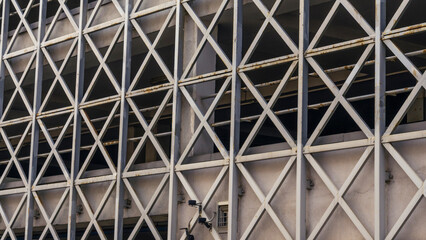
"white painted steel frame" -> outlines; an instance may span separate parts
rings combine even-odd
[[[141,215],[129,237],[134,240],[144,222],[157,240],[161,238],[149,213],[168,183],[168,239],[186,238],[177,228],[177,187],[179,181],[190,198],[202,203],[201,215],[208,218],[206,208],[221,183],[228,178],[229,204],[228,239],[248,238],[264,213],[268,213],[285,239],[315,239],[339,204],[365,239],[394,239],[421,200],[425,195],[425,180],[421,179],[391,143],[426,137],[426,131],[392,134],[422,88],[426,88],[426,72],[422,73],[394,43],[393,38],[426,30],[423,23],[416,25],[416,32],[408,28],[394,29],[411,0],[404,0],[386,27],[385,18],[386,0],[375,0],[376,12],[374,28],[362,17],[348,0],[336,0],[313,39],[309,42],[309,0],[299,0],[299,41],[296,45],[273,16],[284,0],[276,0],[270,11],[260,0],[252,0],[265,19],[246,53],[242,54],[242,18],[243,0],[233,0],[233,35],[232,60],[223,50],[211,34],[231,1],[222,0],[209,26],[205,26],[188,1],[172,0],[147,9],[139,9],[143,0],[135,1],[125,0],[123,8],[117,0],[111,0],[121,17],[93,26],[95,17],[102,5],[102,0],[98,0],[86,23],[87,0],[80,0],[80,16],[77,23],[63,0],[56,0],[60,5],[46,30],[46,0],[40,0],[38,32],[34,35],[26,18],[34,1],[30,0],[24,10],[16,0],[0,0],[2,11],[0,57],[0,91],[4,92],[4,79],[7,71],[15,87],[10,100],[3,110],[4,96],[0,93],[0,135],[11,157],[0,177],[0,185],[14,165],[17,169],[24,187],[14,189],[0,190],[0,196],[20,194],[20,200],[11,218],[6,217],[5,206],[0,205],[0,215],[7,227],[0,239],[17,239],[12,227],[20,212],[26,205],[25,238],[32,239],[35,201],[46,223],[40,238],[44,238],[48,233],[59,240],[54,222],[64,204],[69,203],[67,239],[76,239],[77,197],[81,200],[90,220],[82,238],[86,239],[94,228],[101,239],[107,238],[97,219],[115,189],[115,208],[114,239],[123,239],[123,191],[128,191]],[[384,192],[384,157],[385,149],[419,189],[389,233],[385,233]],[[375,233],[369,233],[343,197],[362,169],[372,152],[374,152],[375,171]],[[385,130],[386,60],[399,60],[418,81],[390,125]],[[363,66],[375,63],[375,129],[371,130],[344,96]],[[337,188],[314,157],[313,153],[361,147],[366,149],[341,188]],[[334,198],[318,223],[310,233],[306,232],[306,162],[316,171]],[[338,104],[342,105],[365,135],[365,139],[322,145],[313,145],[336,109]],[[339,6],[343,6],[366,33],[365,37],[323,47],[316,47]],[[270,204],[292,167],[296,167],[296,228],[294,236],[285,227]],[[365,50],[356,64],[350,66],[351,73],[339,89],[327,74],[339,69],[324,69],[314,60],[315,56],[355,47],[366,45]],[[308,75],[318,75],[336,98],[326,105],[328,109],[310,137],[307,134],[308,107]],[[279,113],[272,110],[287,82],[294,78],[298,79],[297,139],[293,139],[278,117]],[[274,152],[246,155],[247,150],[266,119],[270,118],[290,147]],[[288,158],[287,162],[268,193],[264,194],[244,164],[253,161],[267,160],[272,158]],[[289,62],[289,66],[283,78],[276,82],[277,88],[269,99],[265,99],[245,72],[256,69]],[[292,52],[288,55],[248,64],[268,25],[271,25]],[[238,174],[248,182],[261,204],[247,228],[237,232],[238,218]],[[239,148],[241,82],[263,109],[245,142]],[[231,121],[225,122],[231,126],[229,152],[213,130],[215,125],[208,122],[223,95],[231,93]],[[221,154],[221,160],[191,164],[184,163],[189,153],[204,129]],[[219,173],[204,199],[200,199],[184,175],[184,171],[220,167]],[[205,81],[221,80],[225,80],[204,115],[186,87]],[[181,98],[185,99],[201,122],[183,152],[179,152],[180,142]],[[185,69],[182,63],[184,53],[182,37],[184,13],[189,15],[203,35]],[[189,76],[204,47],[208,42],[227,69],[198,76]],[[152,131],[166,107],[172,106],[171,152],[169,158]],[[130,170],[139,153],[148,139],[152,142],[165,167],[146,170]],[[132,97],[162,90],[166,93],[151,122],[147,122]],[[163,175],[147,206],[143,206],[130,179],[149,175]],[[174,69],[169,70],[156,48],[163,34],[173,21],[175,30]],[[166,85],[135,89],[151,58],[155,60],[168,81]],[[152,43],[136,19],[160,11],[168,11],[167,17]],[[132,81],[130,73],[132,31],[133,29],[149,50]],[[127,162],[127,133],[130,108],[145,132],[131,157]],[[15,31],[8,40],[9,14],[11,3],[20,19],[17,29],[27,32],[33,46],[11,51],[20,31]],[[114,165],[102,140],[115,117],[120,119],[118,142],[118,165]],[[95,177],[83,177],[97,148],[101,151],[112,174]],[[88,100],[102,71],[106,74],[117,94],[107,98]],[[123,40],[123,63],[121,80],[113,74],[107,63],[108,58],[122,36]],[[85,109],[108,103],[113,105],[102,128],[96,130]],[[99,205],[94,210],[89,203],[90,194],[84,193],[81,185],[104,182],[109,185]],[[117,30],[106,52],[103,56],[90,34],[115,26]],[[72,127],[73,137],[71,170],[67,169],[58,148],[67,130]],[[75,94],[70,90],[61,74],[76,49],[77,57]],[[62,194],[50,217],[39,197],[39,191],[62,189]],[[65,178],[65,182],[50,184],[40,184],[44,173],[55,158]],[[56,87],[61,87],[69,104],[68,108],[44,111]],[[48,51],[48,47],[68,41],[72,43],[59,69]],[[86,159],[80,161],[82,126],[84,121],[95,141]],[[84,79],[86,43],[100,64],[92,79]],[[68,116],[60,134],[53,139],[43,119],[60,115]],[[60,19],[61,11],[70,22],[74,32],[65,36],[49,39],[54,27]],[[26,137],[31,136],[31,150],[28,178],[17,157]],[[30,102],[22,88],[22,84],[34,63],[35,71],[34,102]],[[41,130],[51,150],[41,168],[37,173],[38,145]],[[17,97],[22,99],[28,115],[19,119],[5,120]],[[55,76],[43,101],[41,96],[44,58]],[[18,123],[26,126],[15,148],[4,128]],[[19,79],[9,60],[27,54],[31,57]],[[191,219],[189,227],[190,233],[197,225],[198,211]],[[211,234],[214,239],[221,239],[219,232],[213,227]],[[385,46],[396,56],[385,58]],[[367,60],[375,47],[375,61]],[[91,83],[83,93],[84,81]],[[310,65],[316,73],[307,73]],[[298,76],[293,77],[297,67]]]

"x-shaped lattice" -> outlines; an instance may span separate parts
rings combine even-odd
[[[206,206],[208,205],[224,178],[228,170],[228,166],[224,166],[216,178],[201,204],[202,205],[201,216],[202,217],[209,219],[205,210]],[[184,188],[192,200],[196,200],[196,202],[200,202],[200,201],[196,194],[182,172],[176,172],[177,175]],[[198,210],[194,215],[190,221],[188,231],[191,232],[195,227],[197,223],[199,215]],[[214,239],[221,239],[219,234],[213,226],[210,232]],[[185,240],[187,235],[183,234],[180,239]]]
[[[182,5],[186,11],[191,17],[202,33],[204,37],[200,41],[196,49],[194,54],[190,60],[181,77],[183,79],[187,78],[196,61],[201,53],[202,50],[207,42],[208,41],[216,53],[220,58],[228,69],[231,69],[232,67],[231,61],[229,59],[218,44],[214,39],[211,34],[218,22],[218,21],[224,12],[230,0],[223,0],[212,20],[208,28],[205,27],[205,26],[187,2],[183,2]]]
[[[55,158],[67,182],[71,179],[70,178],[69,172],[59,152],[58,153],[58,148],[64,138],[65,135],[73,119],[74,114],[70,114],[70,115],[67,120],[57,138],[55,143],[49,132],[47,128],[41,119],[37,120],[42,131],[51,149],[51,150],[42,167],[39,172],[37,177],[34,183],[34,185],[38,185],[38,184],[51,163],[52,158]]]
[[[283,0],[276,0],[270,11],[265,7],[261,0],[254,0],[254,2],[257,7],[261,12],[264,15],[265,19],[259,30],[256,35],[241,62],[241,65],[245,65],[247,63],[257,47],[269,23],[279,35],[286,44],[294,54],[298,54],[298,49],[295,43],[291,39],[286,32],[273,16],[279,8],[282,3],[283,5]]]
[[[200,123],[188,143],[188,144],[182,153],[176,165],[177,166],[181,165],[188,155],[191,149],[200,135],[203,129],[205,129],[213,142],[218,149],[224,159],[229,159],[229,155],[226,149],[210,125],[208,121],[213,112],[222,96],[223,96],[231,81],[231,77],[227,77],[225,81],[216,95],[213,101],[205,114],[203,115],[199,108],[191,96],[187,89],[183,86],[179,88],[184,96],[199,119]]]
[[[403,14],[407,8],[409,4],[410,3],[414,1],[410,0],[403,0],[398,8],[390,20],[384,31],[384,32],[388,32],[392,30],[400,19]]]
[[[375,34],[374,30],[368,23],[359,13],[354,7],[348,0],[336,0],[333,5],[331,9],[322,23],[307,49],[308,51],[312,49],[316,46],[323,35],[324,32],[327,28],[335,14],[339,6],[342,5],[362,28],[369,36],[371,36]]]
[[[19,203],[12,216],[10,220],[9,221],[4,210],[0,202],[0,214],[4,222],[5,226],[6,226],[2,236],[1,235],[1,240],[4,240],[9,234],[9,238],[13,240],[17,240],[16,236],[12,229],[12,227],[16,220],[19,215],[19,213],[24,205],[26,198],[27,194],[23,194]]]
[[[83,240],[88,238],[90,233],[91,233],[93,227],[95,227],[99,237],[104,240],[108,239],[107,238],[104,232],[99,224],[97,219],[105,206],[114,188],[116,181],[117,180],[114,180],[110,182],[109,186],[101,200],[98,207],[97,207],[95,212],[94,213],[89,203],[82,190],[80,185],[76,185],[76,189],[85,208],[89,216],[90,220],[90,221],[81,239]]]
[[[32,31],[26,18],[30,11],[32,7],[34,0],[29,0],[25,10],[24,13],[23,13],[21,8],[19,4],[16,0],[10,0],[14,7],[20,19],[20,21],[6,49],[6,53],[9,53],[12,48],[17,37],[20,32],[22,25],[24,25],[25,30],[29,36],[35,47],[37,44],[37,40]]]
[[[57,0],[57,1],[59,4],[59,6],[53,18],[51,23],[44,36],[43,42],[46,42],[49,38],[54,28],[58,22],[60,18],[59,17],[61,16],[60,13],[63,12],[75,31],[76,33],[79,29],[78,25],[75,21],[72,14],[69,9],[66,5],[66,0]]]
[[[87,21],[87,26],[91,26],[98,13],[101,6],[104,1],[105,0],[98,0],[96,3],[95,7],[93,9],[92,13]],[[124,15],[124,12],[121,6],[117,1],[118,0],[111,0],[115,8],[119,13],[121,16],[122,19]]]
[[[415,185],[418,189],[417,191],[400,216],[397,221],[393,226],[386,238],[386,240],[390,240],[395,238],[404,225],[419,203],[426,195],[426,180],[422,180],[406,161],[393,146],[389,143],[382,144],[410,179]]]
[[[101,130],[98,134],[95,128],[92,124],[88,116],[84,110],[79,110],[81,111],[81,115],[86,123],[88,127],[91,134],[95,141],[90,150],[78,174],[76,179],[80,179],[85,172],[93,157],[97,149],[99,148],[112,174],[116,174],[116,169],[114,164],[108,152],[105,147],[102,143],[102,139],[107,131],[121,102],[117,101],[114,105],[103,126]]]
[[[166,65],[161,57],[155,48],[158,44],[166,29],[172,20],[176,9],[176,7],[172,7],[166,19],[160,29],[152,44],[149,39],[140,26],[136,19],[131,20],[132,24],[140,37],[148,48],[148,51],[131,84],[128,91],[132,91],[138,83],[140,78],[148,65],[151,56],[153,57],[168,80],[171,84],[174,80],[174,79],[169,69]]]
[[[124,183],[126,186],[139,211],[140,211],[141,215],[135,226],[128,239],[135,239],[144,221],[145,221],[148,227],[153,235],[155,239],[162,239],[155,225],[149,215],[150,212],[157,201],[161,193],[165,187],[168,181],[169,175],[168,173],[163,176],[161,181],[157,187],[150,200],[145,208],[144,207],[139,198],[133,187],[132,187],[130,182],[127,178],[123,179]]]
[[[53,238],[59,240],[60,238],[57,233],[53,225],[53,223],[58,215],[59,212],[64,204],[69,192],[69,188],[65,188],[64,192],[61,197],[54,210],[50,217],[49,216],[44,207],[42,202],[39,197],[38,193],[35,190],[33,193],[34,199],[36,200],[37,204],[39,207],[41,214],[45,220],[46,221],[46,225],[43,230],[41,234],[39,239],[45,239],[49,231]]]
[[[399,110],[383,135],[384,136],[389,136],[393,132],[405,115],[410,108],[418,94],[421,89],[424,88],[426,89],[426,71],[422,74],[418,69],[401,51],[391,40],[385,40],[384,42],[386,46],[390,49],[406,68],[414,77],[418,81],[414,87],[405,101]]]
[[[295,149],[296,145],[294,140],[288,131],[276,115],[272,109],[280,96],[282,91],[285,87],[289,79],[297,67],[297,62],[293,62],[280,82],[277,88],[274,92],[268,103],[244,72],[239,73],[241,79],[254,97],[263,109],[263,111],[241,148],[237,157],[241,157],[246,151],[259,131],[267,117],[268,116],[283,137],[290,146],[290,147]],[[265,19],[257,34],[251,44],[240,65],[241,66],[247,63],[254,51],[257,47],[262,36],[269,23],[295,55],[298,53],[297,47],[285,31],[273,16],[283,2],[282,0],[276,0],[270,11],[264,5],[261,0],[254,0],[254,2],[257,7],[262,13],[264,15]]]
[[[39,112],[43,112],[52,95],[58,81],[66,96],[72,106],[74,105],[74,97],[68,86],[63,78],[61,74],[65,68],[66,64],[68,63],[70,58],[71,58],[78,41],[77,39],[74,39],[70,48],[59,69],[57,67],[54,60],[53,60],[48,51],[46,48],[42,48],[42,50],[49,64],[55,75],[55,78],[50,86],[45,98],[40,107]]]
[[[290,66],[283,78],[280,82],[268,103],[260,92],[256,88],[245,73],[240,73],[241,78],[255,98],[259,103],[263,109],[262,113],[259,117],[244,143],[240,149],[237,157],[241,157],[246,151],[250,146],[255,137],[260,130],[263,124],[267,117],[269,117],[280,133],[292,148],[297,147],[292,137],[288,131],[276,115],[272,109],[275,104],[279,98],[289,79],[294,72],[297,66],[297,62],[295,60]]]
[[[249,172],[245,167],[243,163],[237,163],[237,165],[245,179],[246,179],[261,203],[253,218],[244,232],[241,237],[241,239],[248,239],[261,218],[265,211],[269,214],[271,218],[285,239],[291,240],[292,238],[288,231],[284,226],[278,216],[272,208],[270,203],[276,194],[286,178],[295,162],[296,157],[292,156],[288,161],[283,169],[275,181],[269,192],[266,197],[252,176]]]
[[[166,107],[174,91],[169,90],[157,110],[150,123],[148,124],[146,120],[141,113],[135,102],[131,98],[127,98],[129,105],[135,114],[138,120],[143,128],[145,132],[140,140],[126,166],[124,172],[128,172],[131,167],[137,158],[139,154],[143,147],[146,143],[147,138],[149,138],[154,146],[157,152],[167,168],[169,165],[169,161],[167,156],[157,139],[152,132],[153,127],[157,124],[158,121]]]
[[[313,58],[307,58],[307,60],[318,74],[327,86],[332,92],[335,97],[309,139],[306,144],[307,147],[311,146],[321,133],[337,108],[339,103],[343,106],[356,123],[368,138],[373,137],[373,134],[369,128],[352,106],[346,99],[344,95],[348,90],[362,68],[365,62],[370,55],[375,44],[370,44],[364,51],[360,58],[340,89],[339,89],[319,65]]]
[[[394,239],[398,233],[402,228],[420,201],[426,194],[425,189],[426,181],[423,181],[393,146],[389,143],[384,143],[383,145],[411,180],[416,186],[418,190],[388,234],[386,239]],[[409,71],[417,81],[416,85],[415,85],[405,101],[389,125],[383,136],[386,137],[390,136],[403,118],[413,103],[420,90],[424,88],[426,89],[426,71],[422,74],[418,69],[401,51],[391,40],[384,40],[385,44]],[[399,8],[397,13],[401,10]],[[401,12],[398,14],[401,15]]]
[[[21,86],[26,77],[31,69],[31,67],[35,59],[36,53],[34,52],[29,59],[29,61],[26,66],[19,80],[14,71],[8,60],[4,60],[4,64],[9,73],[12,80],[15,86],[14,92],[11,96],[10,100],[7,105],[0,120],[0,121],[4,121],[6,117],[11,109],[14,102],[17,96],[17,94],[19,94],[27,110],[29,115],[32,115],[32,107],[26,95]]]
[[[106,63],[108,58],[115,46],[119,38],[124,27],[124,24],[120,24],[119,28],[113,38],[113,39],[104,56],[100,52],[88,34],[84,35],[86,40],[99,62],[100,63],[97,70],[90,83],[82,99],[82,103],[86,102],[90,95],[95,85],[99,79],[99,76],[103,70],[106,74],[109,80],[117,92],[120,93],[120,87],[118,82],[115,76],[110,69]]]
[[[21,148],[24,141],[27,136],[32,125],[31,122],[29,122],[22,135],[15,149],[14,149],[12,144],[11,144],[5,131],[3,128],[0,128],[0,133],[7,148],[11,157],[0,179],[0,184],[2,184],[7,175],[11,169],[12,165],[13,164],[14,164],[16,168],[25,187],[28,187],[28,184],[26,175],[21,165],[18,160],[17,156]]]
[[[333,194],[334,198],[313,230],[308,238],[309,239],[316,239],[319,234],[326,224],[339,204],[350,219],[365,239],[373,239],[366,229],[344,199],[344,196],[359,174],[367,161],[374,147],[370,146],[364,152],[341,187],[340,189],[337,188],[329,177],[323,169],[314,158],[311,154],[306,154],[306,158],[310,164],[317,173],[328,189]]]

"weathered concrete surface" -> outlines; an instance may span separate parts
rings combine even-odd
[[[373,209],[373,160],[371,156],[344,198],[372,236],[374,228]],[[386,207],[387,231],[389,231],[417,190],[409,178],[388,154],[386,161],[388,170],[392,172],[394,179],[386,186]],[[355,149],[314,154],[314,156],[337,187],[341,186],[365,148]],[[295,237],[295,171],[294,167],[270,204],[291,235]],[[307,231],[311,232],[333,199],[332,195],[313,169],[309,167],[307,175],[316,185],[307,193]],[[277,176],[288,160],[288,158],[267,160],[245,164],[266,196]],[[362,237],[342,209],[338,207],[320,235],[318,239],[361,239]],[[401,153],[420,177],[426,180],[426,164],[424,160],[426,139],[394,143],[395,148]],[[241,236],[261,204],[245,179],[240,176],[240,184],[246,193],[239,199],[238,233]],[[418,226],[426,222],[426,205],[423,199],[396,239],[424,239],[426,229]],[[201,170],[183,172],[200,199],[203,199],[220,170],[219,167]],[[144,206],[148,203],[162,176],[153,176],[130,179]],[[279,239],[281,235],[268,214],[264,212],[250,239]],[[82,186],[94,212],[109,183],[98,183]],[[190,199],[180,184],[177,191],[184,196],[184,202],[178,205],[179,221],[178,228],[186,227],[188,222],[197,210],[186,205],[186,201]],[[50,190],[37,193],[50,215],[64,190]],[[227,200],[227,177],[221,184],[206,210],[210,217],[216,211],[218,202]],[[168,198],[168,186],[166,185],[149,215],[155,216],[167,214]],[[167,13],[162,13],[141,20],[141,24],[147,34],[157,31]],[[93,34],[93,39],[99,48],[108,46],[118,27],[114,26],[109,29]],[[355,133],[334,135],[320,138],[317,143],[341,142],[360,138],[361,134]],[[0,201],[6,213],[10,218],[20,199],[19,195],[0,197]],[[185,161],[192,162],[220,159],[219,154],[209,154],[206,149],[197,148],[192,157]],[[214,1],[203,0],[194,5],[194,9],[201,15],[211,15],[217,7]],[[95,24],[114,19],[119,17],[111,4],[106,4],[102,8],[99,18],[95,20]],[[62,60],[71,43],[67,42],[48,48],[55,61]],[[112,220],[114,215],[114,190],[98,220]],[[32,46],[27,33],[22,33],[18,38],[13,51]],[[193,113],[187,105],[183,116],[191,116],[191,121],[186,122],[189,126],[182,127],[190,132],[196,128],[198,121]],[[249,149],[250,153],[287,149],[286,143]],[[66,20],[61,20],[51,38],[70,32],[70,26]],[[30,55],[10,60],[16,72],[22,71]],[[197,239],[207,239],[212,238],[204,226],[197,225],[193,233]],[[54,224],[66,225],[68,208],[65,203]],[[203,56],[210,66],[197,65],[199,72],[211,71],[215,57]],[[402,132],[426,128],[426,123],[401,126],[398,131]],[[140,215],[133,202],[131,208],[124,211],[125,218],[130,219]],[[205,84],[202,88],[194,89],[194,96],[200,97],[211,93],[210,89],[202,89],[213,85]],[[18,229],[24,227],[24,211],[22,211],[13,227]],[[142,169],[163,166],[158,161],[137,166]],[[78,223],[88,222],[88,213],[84,210],[77,218]],[[45,221],[42,216],[34,221],[36,227],[45,226]],[[60,177],[50,177],[43,180],[47,183],[61,181]],[[109,174],[102,170],[89,172],[88,176]],[[197,98],[197,103],[206,108],[209,102]],[[197,41],[186,40],[188,45],[199,41],[200,36],[198,32],[192,34],[197,37]],[[19,187],[23,184],[7,183],[7,187]],[[153,6],[156,1],[143,1],[148,6]],[[97,62],[94,58],[87,67],[96,66]],[[197,146],[203,146],[207,140],[202,138]],[[295,83],[291,82],[288,89],[295,90]],[[4,221],[0,221],[0,230],[5,228]],[[112,56],[112,60],[122,57],[118,54]],[[344,79],[346,75],[336,78],[340,80]],[[127,191],[124,198],[130,198]],[[13,89],[12,84],[5,89]],[[78,20],[78,13],[73,17]],[[140,52],[146,50],[142,46]],[[184,232],[177,232],[179,236]],[[316,78],[317,84],[321,82]]]
[[[371,235],[374,228],[373,207],[373,159],[370,157],[344,198]],[[386,158],[387,168],[395,178],[386,187],[386,208],[387,230],[389,231],[417,190],[415,186],[393,159],[388,154]],[[314,154],[314,156],[336,186],[340,188],[361,155],[365,148]],[[295,224],[295,172],[294,165],[288,176],[271,202],[272,207],[290,233],[294,238]],[[333,199],[332,195],[313,169],[309,167],[307,175],[314,183],[313,189],[307,192],[307,232],[311,232]],[[318,239],[362,239],[362,237],[341,207],[338,207],[320,234]],[[272,159],[245,164],[247,168],[266,196],[288,159]],[[411,166],[422,179],[426,179],[426,164],[424,160],[426,139],[396,143],[394,146],[406,159]],[[239,200],[238,231],[241,236],[261,204],[246,181],[240,177],[240,184],[245,193]],[[200,199],[204,198],[220,170],[218,167],[204,170],[186,171],[184,175]],[[424,239],[426,229],[419,227],[419,223],[426,222],[426,203],[422,200],[399,234],[397,239]],[[162,176],[134,178],[131,182],[145,207],[150,198],[161,180]],[[281,235],[266,211],[249,239],[280,239]],[[185,197],[184,202],[178,205],[178,228],[185,227],[192,216],[197,212],[197,208],[189,207],[186,203],[189,198],[181,184],[177,190]],[[82,187],[93,209],[97,207],[109,183],[90,184]],[[217,209],[217,202],[227,201],[227,178],[225,178],[206,209],[210,217]],[[50,215],[64,190],[51,190],[38,193]],[[154,216],[167,214],[168,189],[167,184],[150,214]],[[0,197],[0,201],[8,216],[11,216],[19,200],[19,196]],[[112,219],[114,212],[114,191],[98,220],[105,220]],[[343,138],[350,139],[357,138],[361,133],[355,133],[334,135],[320,138],[321,143],[333,142]],[[197,225],[194,231],[195,237],[203,239],[209,239],[210,235],[205,227],[201,225]],[[286,148],[286,143],[249,149],[251,153],[260,152],[271,149],[276,150]],[[59,225],[67,223],[67,207],[65,203],[55,223]],[[139,217],[139,213],[133,201],[131,208],[124,211],[125,218]],[[23,228],[24,216],[21,212],[14,226],[16,228]],[[215,159],[217,154],[200,156],[192,160],[196,162],[205,159]],[[82,214],[78,216],[77,221],[81,223],[89,221],[85,209]],[[426,127],[424,123],[407,125],[402,128],[417,128]],[[35,226],[43,226],[45,223],[42,217],[34,221]],[[143,164],[148,167],[162,166],[159,162]],[[0,228],[4,229],[4,222],[0,222]],[[131,199],[126,191],[125,198]],[[51,182],[57,177],[49,177]],[[98,175],[103,171],[98,169]],[[15,185],[9,182],[9,186]],[[226,238],[226,234],[221,237]]]

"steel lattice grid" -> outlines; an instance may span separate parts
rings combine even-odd
[[[397,38],[423,33],[425,27],[423,22],[402,26],[397,24],[413,0],[403,0],[387,23],[379,13],[374,19],[365,20],[350,0],[335,1],[316,34],[311,40],[306,39],[305,31],[309,5],[307,1],[300,2],[299,41],[290,38],[283,27],[274,17],[274,11],[285,4],[280,1],[252,1],[264,16],[264,22],[245,54],[242,49],[243,5],[241,1],[217,1],[219,8],[209,25],[205,25],[192,7],[197,7],[197,1],[167,2],[143,6],[142,1],[112,1],[108,7],[116,9],[116,17],[111,20],[96,19],[97,11],[102,11],[106,3],[99,1],[90,4],[90,12],[86,1],[81,3],[79,20],[73,17],[75,9],[69,9],[64,1],[56,0],[56,11],[49,10],[49,1],[29,1],[27,6],[20,6],[17,0],[2,0],[2,26],[1,77],[15,86],[12,94],[1,96],[4,102],[0,126],[3,143],[9,157],[1,177],[2,182],[14,166],[23,183],[1,190],[3,196],[18,196],[16,214],[7,214],[2,205],[2,220],[9,226],[4,234],[14,238],[13,224],[25,204],[29,210],[25,218],[25,236],[30,237],[33,233],[33,215],[38,211],[46,225],[42,233],[58,238],[54,225],[55,218],[63,206],[69,204],[69,238],[74,238],[77,201],[81,201],[90,217],[89,227],[83,238],[87,236],[93,226],[101,237],[106,238],[97,220],[111,193],[116,195],[115,237],[119,238],[122,234],[124,189],[129,192],[133,200],[137,202],[139,197],[132,190],[130,178],[151,175],[162,175],[159,185],[148,206],[137,204],[141,214],[140,221],[149,221],[148,212],[169,180],[169,207],[175,208],[177,180],[192,199],[199,199],[184,176],[183,171],[216,167],[221,170],[203,203],[208,203],[218,186],[230,171],[229,196],[235,201],[234,191],[237,174],[241,174],[249,183],[264,206],[258,210],[268,212],[285,238],[304,238],[304,195],[305,161],[318,173],[335,198],[318,225],[310,233],[309,237],[315,238],[327,221],[337,205],[342,206],[364,238],[394,238],[424,195],[424,182],[399,153],[392,143],[424,137],[424,130],[400,133],[394,131],[424,85],[425,75],[422,66],[417,66],[408,58],[421,53],[422,48],[406,53],[398,47]],[[384,148],[390,154],[419,189],[390,231],[385,231],[383,201]],[[366,230],[342,197],[374,149],[376,195],[375,200],[375,231]],[[386,60],[399,60],[417,81],[407,98],[388,126],[383,121],[385,114],[382,99],[387,94],[384,88],[386,71],[384,67]],[[376,119],[373,128],[367,125],[344,95],[363,66],[374,64],[376,87],[375,96]],[[315,153],[346,149],[364,147],[365,151],[342,188],[338,190],[315,159]],[[293,166],[296,166],[298,210],[296,229],[289,232],[280,222],[269,202]],[[339,103],[343,106],[365,135],[365,139],[324,145],[313,144]],[[136,32],[148,50],[147,58],[139,68],[142,73],[150,57],[154,58],[164,75],[163,82],[139,88],[130,71],[132,54],[132,32]],[[307,81],[311,73],[320,78],[335,97],[328,104],[327,111],[309,138],[305,123],[308,118]],[[367,34],[363,37],[323,46],[316,46],[338,8],[344,8]],[[270,193],[266,197],[245,167],[246,162],[269,159],[287,156],[288,162]],[[351,72],[340,88],[328,77],[331,72],[338,71],[339,67],[324,69],[314,60],[318,56],[366,45],[359,60],[347,67]],[[270,118],[288,144],[288,148],[276,152],[244,155],[266,117]],[[299,80],[297,106],[286,111],[298,111],[297,135],[292,136],[272,108],[290,79]],[[247,63],[265,29],[271,25],[290,50],[290,54]],[[282,79],[276,81],[277,89],[267,101],[248,76],[251,70],[286,63],[288,70]],[[247,140],[239,144],[238,136],[241,99],[240,84],[261,106],[262,110]],[[127,155],[128,143],[122,140],[139,141],[137,152],[148,138],[165,166],[150,169],[131,171],[132,156]],[[200,126],[189,145],[181,152],[176,147],[179,134],[180,103],[175,102],[180,98],[185,99],[200,120]],[[199,133],[204,128],[221,155],[219,160],[194,164],[183,164]],[[187,67],[183,62],[181,31],[184,26],[182,19],[185,14],[202,31],[202,38]],[[230,54],[223,51],[212,33],[225,10],[233,4],[233,41]],[[224,64],[224,68],[199,75],[190,73],[207,41]],[[189,86],[214,81],[218,87],[212,104],[206,112],[198,107],[188,91]],[[170,25],[176,25],[174,62],[166,64],[155,48],[166,28]],[[165,21],[156,38],[150,40],[137,20],[145,16],[152,15],[167,9]],[[147,122],[134,98],[157,93],[163,93],[163,99],[152,115],[151,124]],[[82,185],[99,183],[104,181],[108,187],[98,208],[92,209],[81,189]],[[99,148],[111,174],[100,173],[97,177],[82,177],[93,153]],[[166,149],[156,140],[161,133],[152,133],[157,118],[171,114],[170,131],[170,149]],[[209,122],[209,118],[225,93],[230,94],[231,117],[223,123]],[[112,91],[101,98],[91,100],[90,96],[100,75],[112,84]],[[58,203],[50,214],[44,208],[39,194],[56,190]],[[128,137],[128,117],[131,111],[145,133],[139,138]],[[43,175],[52,162],[62,173],[64,179],[45,184]],[[229,146],[225,147],[214,131],[218,126],[231,123]],[[19,16],[19,23],[9,40],[8,34],[9,6]],[[92,38],[103,31],[110,35],[109,48],[98,48]],[[51,36],[53,26],[63,19],[67,19],[72,31]],[[109,55],[116,50],[123,57],[116,72],[109,68]],[[235,223],[235,205],[230,205],[229,236],[236,236]],[[169,231],[176,232],[176,210],[169,209]],[[89,77],[83,72],[86,65],[100,62],[95,74]],[[90,147],[80,144],[83,134],[94,137]],[[15,44],[17,32],[28,35],[29,41]],[[259,219],[254,219],[241,238],[248,237]],[[25,109],[21,112],[9,113],[18,100]],[[56,106],[48,106],[51,97],[60,98],[64,101]],[[104,140],[104,134],[115,129],[117,138]],[[375,4],[379,12],[384,12],[384,1],[377,0]],[[22,88],[23,83],[33,78],[33,87]],[[111,155],[107,149],[111,145],[118,145],[113,151],[117,157]],[[156,238],[161,238],[153,226],[148,226]],[[26,18],[29,13],[37,21],[29,23]],[[55,45],[67,50],[62,53],[55,52]],[[89,150],[88,157],[80,157],[82,150]],[[13,66],[23,62],[23,67],[16,71]],[[89,111],[99,112],[96,117],[90,117]],[[51,57],[63,54],[59,61]],[[221,238],[213,229],[213,238]],[[76,82],[71,81],[73,71]],[[64,163],[63,157],[72,160]],[[89,53],[85,49],[85,45],[89,45]],[[389,49],[392,54],[384,55]]]

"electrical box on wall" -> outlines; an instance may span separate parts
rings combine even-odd
[[[228,224],[228,201],[224,201],[222,202],[218,202],[217,211],[217,226],[220,232],[227,232]]]

